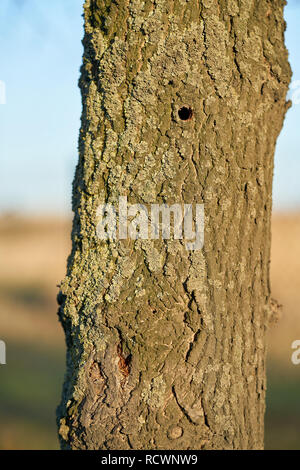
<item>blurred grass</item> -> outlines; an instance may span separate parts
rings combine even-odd
[[[0,449],[58,449],[58,444],[56,433],[55,409],[59,401],[64,371],[64,353],[62,349],[57,350],[40,347],[33,347],[25,344],[8,342],[7,366],[1,369],[0,406],[0,420],[1,424],[0,441]]]
[[[277,367],[275,363],[269,363],[268,371],[267,406],[265,422],[265,448],[269,450],[275,450],[279,449],[290,450],[300,450],[300,403],[299,399],[300,383],[300,370],[296,369],[295,373],[288,372]]]
[[[55,418],[55,411],[60,399],[65,363],[64,337],[56,315],[57,308],[56,301],[57,285],[64,276],[67,256],[70,251],[70,221],[54,219],[27,219],[16,217],[1,217],[0,222],[0,258],[1,262],[0,283],[0,339],[5,341],[7,346],[7,366],[0,366],[0,449],[58,449]],[[279,324],[269,332],[268,378],[266,422],[266,449],[300,449],[300,368],[291,363],[291,342],[300,338],[299,306],[300,302],[300,214],[274,216],[271,271],[272,283],[272,294],[279,302],[284,304],[284,314]]]

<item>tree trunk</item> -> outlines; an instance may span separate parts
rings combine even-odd
[[[79,159],[73,189],[73,209],[75,214],[72,233],[73,249],[69,258],[67,275],[61,286],[59,315],[66,334],[67,348],[67,371],[58,418],[62,448],[84,449],[262,449],[266,383],[265,379],[266,329],[272,312],[269,279],[273,160],[276,141],[287,109],[286,96],[291,74],[284,42],[283,0],[273,0],[85,0],[84,54],[80,83],[83,107],[79,144]],[[127,196],[129,204],[205,204],[205,240],[203,249],[188,250],[183,239],[99,239],[96,231],[99,204],[108,203],[118,206],[119,196]]]

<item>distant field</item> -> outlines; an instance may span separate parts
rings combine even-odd
[[[0,337],[7,343],[7,366],[1,366],[0,405],[0,449],[58,449],[58,443],[56,433],[55,410],[60,398],[65,362],[65,351],[63,333],[56,314],[57,310],[56,299],[57,285],[65,274],[66,258],[70,250],[70,222],[62,220],[36,219],[29,220],[12,217],[8,217],[0,219],[0,256],[1,262],[0,283]]]
[[[64,371],[65,351],[63,334],[56,315],[56,301],[57,285],[64,276],[67,256],[70,250],[70,221],[54,219],[23,219],[11,215],[0,219],[0,258],[1,262],[0,283],[0,338],[7,343],[7,366],[0,367],[0,449],[58,449],[55,420],[55,409],[59,401]],[[291,364],[291,343],[296,339],[300,339],[300,318],[299,314],[300,298],[300,214],[281,215],[274,215],[271,271],[273,296],[284,305],[284,313],[279,325],[269,332],[268,383],[266,424],[266,449],[300,449],[300,368]]]
[[[300,366],[293,365],[291,361],[291,345],[293,341],[300,338],[300,213],[296,214],[277,214],[273,217],[272,236],[271,271],[272,296],[283,305],[283,313],[280,322],[269,331],[269,339],[267,405],[266,422],[266,448],[273,449],[300,449]]]

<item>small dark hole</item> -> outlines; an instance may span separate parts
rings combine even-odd
[[[193,111],[192,110],[190,107],[182,107],[178,112],[179,118],[182,120],[189,120],[191,119],[193,115]]]

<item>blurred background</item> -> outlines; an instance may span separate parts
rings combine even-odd
[[[64,339],[56,314],[57,285],[64,276],[67,256],[70,250],[71,206],[71,185],[77,158],[77,138],[80,122],[81,103],[77,82],[82,53],[82,0],[0,0],[0,38],[1,42],[0,79],[0,337],[7,344],[7,365],[0,365],[0,449],[58,449],[55,420],[55,408],[59,402],[65,364]],[[287,24],[286,41],[294,74],[289,96],[293,103],[278,142],[275,161],[273,235],[271,273],[273,296],[284,306],[282,320],[269,333],[267,410],[266,415],[266,449],[300,449],[300,366],[291,364],[292,342],[300,338],[300,183],[300,160],[298,155],[300,112],[300,53],[299,48],[300,0],[290,0],[285,10]]]

